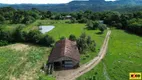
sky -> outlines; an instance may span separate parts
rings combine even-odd
[[[12,4],[16,4],[27,3],[40,4],[44,4],[51,3],[49,4],[62,3],[67,3],[73,0],[0,0],[0,3]],[[115,1],[113,0],[105,0],[108,1]]]

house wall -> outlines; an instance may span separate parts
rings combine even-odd
[[[52,62],[54,64],[54,68],[57,69],[68,69],[73,68],[77,66],[78,66],[79,62],[73,59],[66,57],[62,57]]]

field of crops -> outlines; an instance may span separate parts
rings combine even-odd
[[[137,36],[132,34],[126,33],[125,31],[119,30],[112,30],[111,38],[110,39],[109,46],[107,54],[103,60],[102,62],[89,72],[83,75],[76,80],[80,80],[112,80],[128,80],[129,78],[129,73],[132,72],[142,72],[142,60],[141,62],[142,56],[142,37]]]

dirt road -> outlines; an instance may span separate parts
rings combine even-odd
[[[104,57],[106,53],[107,49],[110,36],[111,32],[109,29],[108,31],[103,44],[97,57],[96,57],[92,60],[85,64],[76,69],[70,70],[57,71],[55,72],[56,80],[74,80],[85,73],[89,71],[97,65]]]

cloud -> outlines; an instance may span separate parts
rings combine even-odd
[[[73,0],[0,0],[0,3],[15,4],[16,2],[16,4],[25,3],[31,3],[40,4],[53,3],[67,3]]]
[[[104,0],[107,1],[117,1],[115,0]]]
[[[28,3],[39,4],[43,4],[52,3],[56,4],[54,3],[67,3],[71,1],[74,1],[72,0],[0,0],[0,3],[15,4]],[[105,0],[108,1],[116,1],[114,0]],[[80,0],[80,1],[81,1],[82,0]]]

